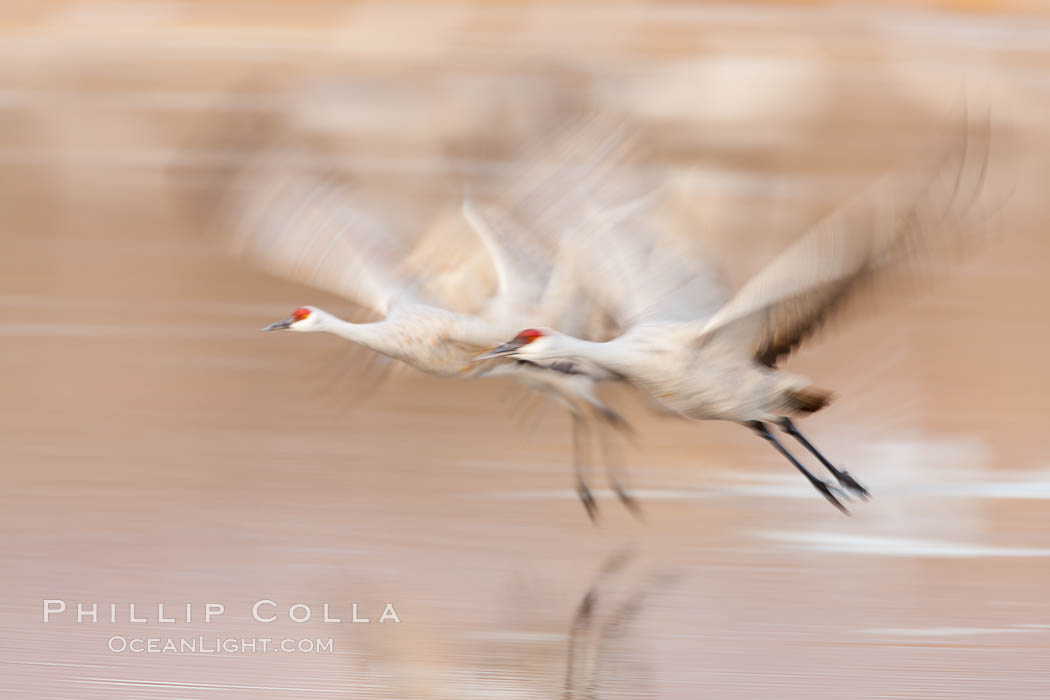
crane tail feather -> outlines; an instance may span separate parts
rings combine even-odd
[[[794,411],[806,413],[813,413],[827,406],[831,401],[833,395],[829,391],[813,387],[802,388],[788,393],[788,398],[787,407]]]

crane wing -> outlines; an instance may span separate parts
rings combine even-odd
[[[725,302],[727,295],[716,270],[689,253],[682,238],[671,231],[658,231],[648,223],[645,215],[658,199],[652,194],[648,194],[594,215],[589,222],[565,241],[567,263],[595,303],[609,314],[622,330],[644,323],[687,321],[708,317]]]
[[[272,273],[334,293],[385,315],[395,299],[409,292],[411,281],[397,271],[398,249],[395,238],[380,221],[357,206],[349,195],[331,179],[314,174],[279,168],[267,164],[243,174],[232,195],[230,214],[234,236],[231,242],[234,253]]]
[[[545,314],[543,296],[550,284],[555,254],[564,232],[578,225],[587,208],[609,196],[635,146],[629,126],[616,116],[592,113],[559,129],[555,136],[525,150],[503,184],[494,188],[491,182],[474,182],[474,190],[489,192],[484,198],[466,197],[453,217],[450,210],[442,210],[405,261],[429,301],[462,313],[482,313],[489,318],[534,318],[533,322],[560,327],[561,314]],[[583,305],[576,303],[573,315],[579,314]]]
[[[413,278],[419,281],[418,293],[429,302],[454,312],[466,314],[478,314],[483,310],[487,301],[496,293],[498,282],[488,254],[479,243],[476,236],[464,222],[460,205],[448,204],[436,212],[432,220],[404,261],[404,267]]]
[[[585,263],[587,250],[585,245],[578,245],[573,231],[567,231],[559,244],[549,278],[540,303],[542,323],[561,332],[582,338],[599,340],[608,335],[600,325],[609,316],[605,300],[591,290],[586,278],[588,271]]]
[[[490,318],[520,318],[566,330],[579,330],[594,317],[594,309],[571,276],[559,263],[564,261],[562,240],[588,218],[588,211],[600,208],[629,188],[636,188],[637,175],[627,166],[637,147],[630,125],[614,114],[591,114],[566,126],[545,143],[529,149],[516,171],[498,193],[480,202],[469,196],[464,199],[461,209],[462,217],[475,233],[496,277],[496,291],[486,300],[485,315]],[[471,287],[476,270],[468,270],[468,276],[458,275],[461,285]]]
[[[965,216],[984,183],[988,152],[986,141],[983,145],[966,141],[930,166],[905,174],[889,175],[824,219],[746,284],[737,294],[710,318],[699,323],[700,338],[743,321],[747,333],[753,333],[755,358],[770,367],[816,331],[829,317],[866,292],[881,290],[914,276],[917,264],[963,249],[978,229]]]
[[[529,235],[521,231],[519,226],[504,213],[492,206],[481,208],[469,196],[464,198],[462,206],[463,216],[481,241],[491,260],[497,274],[498,286],[496,298],[503,312],[520,311],[537,304],[550,275],[550,264],[543,256],[523,245]]]

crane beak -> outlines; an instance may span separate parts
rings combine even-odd
[[[522,344],[511,341],[495,348],[475,358],[478,361],[494,358],[511,354],[520,348]]]
[[[293,318],[290,317],[273,323],[261,329],[261,331],[269,331],[289,328],[294,322]]]

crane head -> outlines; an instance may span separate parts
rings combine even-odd
[[[273,323],[261,329],[263,331],[279,330],[283,329],[301,331],[311,331],[322,330],[320,328],[324,312],[312,306],[304,306],[295,309],[289,317]]]
[[[481,360],[502,356],[511,357],[526,356],[539,353],[530,351],[540,351],[545,342],[541,342],[536,346],[536,341],[549,338],[550,332],[545,330],[532,328],[524,330],[517,334],[512,340],[481,355],[476,359]]]

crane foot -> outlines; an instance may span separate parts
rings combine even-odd
[[[638,500],[620,487],[616,486],[614,489],[617,496],[621,502],[627,509],[627,510],[639,520],[645,522],[644,514]]]
[[[867,489],[853,478],[847,471],[838,469],[803,435],[788,417],[782,417],[778,422],[782,430],[794,438],[812,454],[816,457],[846,491],[864,500],[870,500],[871,496]]]
[[[839,470],[837,474],[835,475],[840,485],[848,492],[866,501],[871,499],[870,492],[850,475],[848,471],[843,470]]]
[[[822,480],[815,479],[812,484],[830,503],[845,515],[850,515],[850,512],[843,505],[839,499],[840,497],[848,499],[847,493],[840,489]]]
[[[598,511],[596,502],[589,488],[582,481],[577,483],[576,487],[577,493],[592,523],[597,521]]]

